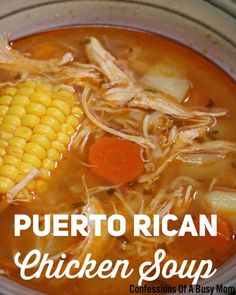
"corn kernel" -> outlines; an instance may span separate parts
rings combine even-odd
[[[18,147],[9,145],[6,150],[9,155],[12,155],[17,157],[20,158],[22,157],[24,152],[23,149]]]
[[[22,180],[25,176],[25,175],[20,173],[20,170],[17,177],[18,178],[14,181],[17,183],[19,183],[21,180],[22,182]]]
[[[44,179],[46,179],[50,178],[51,174],[50,170],[49,170],[45,168],[41,168],[40,172],[40,176]]]
[[[19,172],[17,168],[13,166],[9,165],[2,165],[0,168],[0,176],[3,176],[13,180],[16,180]]]
[[[12,97],[8,95],[4,95],[0,97],[0,105],[6,105],[6,106],[10,105],[11,101],[12,101]]]
[[[46,125],[54,129],[56,132],[59,131],[60,127],[60,123],[54,118],[49,116],[45,116],[41,118],[41,123]]]
[[[72,113],[73,114],[79,117],[83,115],[83,111],[80,107],[74,106],[76,107],[73,107],[71,111]]]
[[[46,157],[46,153],[44,148],[39,145],[35,143],[29,142],[31,143],[27,143],[25,147],[25,152],[30,154],[34,155],[41,160],[45,159]]]
[[[0,147],[2,148],[6,148],[8,145],[8,143],[5,139],[4,141],[1,137],[0,142]]]
[[[3,140],[8,140],[13,136],[12,133],[7,132],[0,130],[1,138]],[[0,128],[1,130],[1,126]]]
[[[54,170],[55,166],[55,162],[53,160],[49,159],[45,159],[42,163],[42,167],[50,171]]]
[[[34,90],[32,88],[26,87],[20,87],[18,91],[17,90],[17,95],[24,95],[29,97],[33,92]]]
[[[66,146],[70,143],[71,139],[68,135],[62,132],[58,132],[57,135],[57,139],[60,143],[61,142]]]
[[[54,130],[50,127],[46,125],[42,124],[39,125],[38,125],[34,128],[34,132],[39,134],[44,135],[51,141],[55,139],[56,138],[56,134]]]
[[[14,134],[15,136],[23,138],[28,141],[29,141],[31,137],[33,132],[32,131],[30,128],[26,127],[21,127],[17,128]]]
[[[26,199],[30,200],[34,198],[33,197],[32,195],[27,188],[24,188],[18,193],[17,198],[18,199],[24,199],[22,200]]]
[[[40,118],[37,116],[32,114],[28,114],[24,116],[22,120],[22,125],[28,127],[32,128],[33,127],[37,126],[40,122]]]
[[[66,116],[70,114],[70,107],[65,101],[57,99],[56,99],[52,101],[52,106],[57,108],[61,110]]]
[[[59,123],[63,123],[65,120],[65,116],[62,111],[57,108],[53,107],[49,107],[47,110],[46,114],[49,116],[50,116],[56,119]]]
[[[29,114],[33,114],[38,116],[41,117],[46,113],[46,109],[45,106],[39,103],[35,102],[30,102],[32,103],[29,103],[26,109]]]
[[[7,87],[5,90],[5,95],[15,96],[14,95],[16,94],[17,90],[15,87]]]
[[[3,157],[6,155],[6,150],[4,148],[0,148],[0,156]]]
[[[9,165],[11,165],[15,167],[19,167],[19,166],[21,162],[21,160],[19,158],[12,155],[6,155],[3,159],[4,164]]]
[[[75,128],[77,128],[79,126],[80,122],[78,118],[74,115],[69,115],[66,119],[66,123],[67,123],[74,127]]]
[[[54,148],[50,148],[49,150],[48,148],[47,154],[47,158],[52,160],[55,161],[59,161],[61,156],[60,157],[60,153]]]
[[[41,163],[40,159],[39,159],[35,156],[31,154],[27,153],[24,153],[23,157],[23,161],[30,164],[34,167],[40,169],[41,167]]]
[[[0,125],[0,131],[2,131],[8,133],[13,134],[16,128],[17,127],[11,124],[3,123]]]
[[[14,181],[17,183],[21,182],[24,178],[26,176],[24,174],[20,173],[20,170],[17,177],[18,178]]]
[[[36,91],[39,92],[47,92],[45,93],[50,92],[51,92],[52,87],[50,86],[52,85],[44,84],[40,84],[36,87]]]
[[[66,149],[63,143],[62,143],[57,140],[53,141],[51,144],[52,148],[54,148],[60,153],[62,153],[66,151]]]
[[[56,99],[60,98],[62,100],[66,101],[66,103],[67,103],[72,107],[74,105],[75,101],[75,93],[69,91],[64,89],[65,90],[60,89],[59,90],[57,85],[53,90],[52,97]],[[60,85],[59,87],[61,87]]]
[[[75,130],[71,125],[67,123],[63,123],[61,126],[61,130],[60,131],[70,136],[70,137],[74,135],[75,131]]]
[[[8,110],[8,106],[4,105],[0,105],[0,116],[3,117],[7,114]]]
[[[0,193],[3,194],[7,193],[14,185],[15,184],[14,181],[11,180],[11,179],[4,177],[0,177]]]
[[[21,119],[16,116],[10,115],[8,115],[4,118],[3,123],[6,124],[7,124],[18,127],[21,125]]]
[[[46,107],[49,107],[51,104],[51,99],[49,95],[43,92],[37,92],[33,94],[32,94],[30,98],[31,98],[31,101],[37,102],[42,104]]]
[[[28,80],[23,83],[22,84],[23,87],[32,88],[34,89],[36,86],[36,82],[31,80]]]
[[[18,147],[22,149],[23,149],[26,143],[26,140],[20,137],[12,137],[9,141],[9,145]]]
[[[16,105],[24,107],[28,105],[29,101],[29,98],[27,96],[23,95],[15,95],[12,100],[11,105]]]
[[[20,118],[22,118],[26,113],[25,108],[22,106],[18,106],[17,105],[9,107],[8,114],[9,115],[14,115]]]
[[[31,142],[35,143],[40,145],[47,150],[48,149],[50,148],[51,143],[47,137],[43,135],[39,134],[34,134],[31,139]]]
[[[20,172],[24,175],[28,174],[32,169],[33,168],[32,164],[25,162],[23,162],[19,164],[18,168]]]

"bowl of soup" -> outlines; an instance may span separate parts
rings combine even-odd
[[[234,5],[212,4],[204,1],[176,3],[149,0],[144,2],[134,1],[69,1],[59,2],[35,1],[33,5],[23,0],[18,5],[5,2],[1,13],[0,34],[0,140],[1,144],[0,169],[0,276],[0,294],[93,294],[95,289],[97,294],[130,294],[130,285],[137,286],[138,274],[136,270],[128,279],[117,278],[113,279],[46,279],[45,274],[31,280],[22,280],[14,258],[18,251],[23,257],[33,249],[48,254],[50,259],[57,265],[62,253],[67,254],[64,258],[65,268],[74,258],[83,261],[89,252],[96,261],[127,259],[135,270],[140,263],[153,259],[156,249],[164,249],[168,259],[173,259],[180,264],[186,259],[199,261],[210,258],[218,270],[215,276],[199,283],[203,287],[224,284],[220,292],[229,293],[235,284],[236,178],[236,107],[235,62],[236,50]],[[43,230],[48,215],[82,214],[88,217],[89,213],[110,215],[119,213],[126,218],[127,227],[124,235],[115,238],[105,233],[106,221],[102,225],[103,234],[97,238],[93,232],[94,223],[90,220],[88,236],[57,237],[51,233],[43,236],[35,235],[32,228],[15,237],[14,220],[15,215],[24,214],[32,219],[34,215],[38,215],[38,230]],[[137,213],[151,217],[156,213],[162,218],[167,214],[174,214],[178,220],[171,226],[177,231],[185,215],[189,213],[195,226],[199,230],[199,217],[202,213],[210,220],[212,214],[217,214],[217,235],[213,237],[207,234],[203,237],[194,237],[187,235],[180,237],[133,235],[132,219]],[[153,282],[145,282],[146,286],[162,288],[164,294],[180,284],[190,284],[189,280],[175,278],[160,278]]]

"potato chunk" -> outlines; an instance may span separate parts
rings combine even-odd
[[[206,194],[206,198],[207,202],[211,207],[217,211],[228,212],[236,211],[236,192],[224,191],[219,191],[212,191]]]

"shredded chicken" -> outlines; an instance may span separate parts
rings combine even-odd
[[[79,63],[79,64],[76,63],[72,66],[62,66],[58,71],[55,76],[59,82],[68,83],[73,85],[74,84],[82,87],[88,83],[92,84],[93,85],[99,86],[102,80],[102,76],[100,71],[96,66],[88,64],[83,64]]]
[[[133,83],[130,77],[115,64],[116,60],[111,54],[111,53],[106,50],[105,49],[97,39],[93,37],[92,37],[88,39],[90,40],[86,46],[86,50],[89,60],[93,63],[94,63],[100,67],[103,73],[112,84],[112,85],[119,84],[128,85]]]
[[[53,59],[48,61],[44,61],[34,60],[30,58],[23,55],[11,47],[8,42],[7,35],[2,35],[0,38],[0,67],[9,70],[15,71],[24,74],[26,73],[31,74],[41,75],[43,73],[52,73],[58,71],[59,67],[73,60],[73,56],[71,53],[67,53],[60,59]]]
[[[215,141],[211,142],[207,142],[200,144],[196,144],[190,147],[184,148],[186,149],[181,149],[177,151],[168,157],[158,168],[154,173],[143,175],[139,178],[139,182],[141,183],[146,182],[155,182],[160,176],[160,175],[167,167],[171,162],[179,157],[180,160],[181,158],[180,156],[183,154],[206,153],[212,154],[213,153],[227,154],[232,152],[235,153],[236,151],[236,144],[231,142],[221,141]]]
[[[152,142],[142,137],[138,137],[131,135],[126,134],[111,128],[107,126],[98,120],[91,112],[87,104],[87,100],[89,96],[90,92],[90,88],[88,87],[84,90],[81,101],[85,113],[92,123],[105,131],[116,136],[124,138],[124,139],[132,141],[144,147],[154,148],[155,147]]]
[[[183,143],[190,144],[197,138],[202,136],[206,131],[207,128],[204,126],[202,127],[194,128],[190,129],[180,130],[178,134],[178,136],[181,140]]]

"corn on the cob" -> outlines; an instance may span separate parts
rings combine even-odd
[[[15,86],[6,88],[1,90],[0,103],[0,193],[4,194],[8,193],[10,189],[25,178],[27,174],[35,168],[40,169],[40,179],[31,181],[28,185],[28,190],[36,190],[44,186],[43,179],[49,176],[51,171],[55,168],[70,144],[73,137],[80,123],[82,114],[82,110],[76,103],[76,93],[62,86],[54,86],[36,81],[29,80]]]

